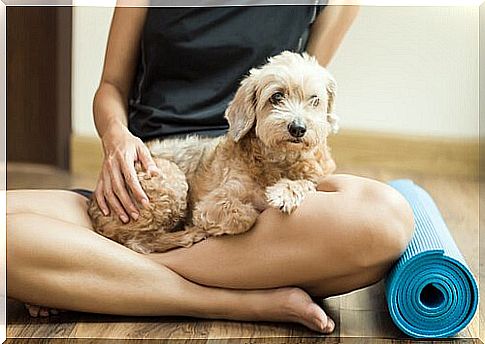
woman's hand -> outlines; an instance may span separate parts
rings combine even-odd
[[[136,68],[139,58],[141,36],[147,12],[147,7],[133,8],[117,7],[114,12],[109,35],[101,81],[93,103],[93,111],[96,128],[102,140],[105,155],[101,172],[95,192],[95,197],[101,210],[105,215],[109,214],[110,208],[125,223],[129,221],[129,216],[135,220],[140,216],[136,205],[143,205],[148,203],[148,198],[142,189],[138,180],[134,166],[135,161],[140,161],[142,165],[150,174],[157,173],[158,170],[145,145],[128,131],[127,127],[129,94],[135,78]]]
[[[141,140],[130,133],[126,127],[118,128],[111,130],[107,130],[104,134],[102,138],[104,153],[104,159],[101,171],[95,191],[95,198],[101,210],[105,216],[109,214],[111,208],[114,211],[123,223],[129,222],[129,217],[136,221],[139,216],[139,211],[137,205],[147,206],[149,201],[138,180],[134,165],[136,161],[140,162],[145,170],[153,176],[158,174],[158,169],[152,158],[148,149]],[[134,198],[130,197],[129,190]]]

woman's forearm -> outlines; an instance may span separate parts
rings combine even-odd
[[[136,67],[138,60],[141,35],[147,12],[147,7],[117,7],[114,12],[108,40],[102,78],[100,85],[96,93],[93,106],[94,119],[98,133],[101,138],[109,131],[125,130],[127,125],[128,96],[135,74]]]
[[[327,6],[317,18],[311,29],[307,50],[310,54],[315,56],[321,65],[326,67],[331,61],[342,41],[346,33],[350,27],[358,13],[359,6],[341,5],[336,5],[332,6]]]
[[[116,86],[108,82],[102,81],[101,84],[96,93],[93,104],[93,111],[96,128],[100,137],[102,138],[108,130],[122,130],[127,128],[127,106],[128,106],[126,98]]]

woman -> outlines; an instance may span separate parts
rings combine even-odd
[[[48,307],[100,313],[131,315],[183,315],[210,318],[298,322],[316,331],[330,334],[336,325],[309,296],[326,297],[365,287],[381,279],[405,248],[412,234],[413,222],[410,208],[400,195],[385,184],[355,176],[335,175],[321,181],[317,193],[307,198],[297,212],[288,217],[270,209],[263,212],[254,227],[246,234],[208,239],[188,249],[178,249],[162,254],[140,255],[93,232],[86,211],[86,197],[73,192],[56,190],[9,191],[7,203],[7,235],[8,295],[28,303],[45,307],[30,307],[33,314],[48,315]],[[266,58],[285,50],[308,50],[324,67],[328,64],[356,14],[356,7],[336,6],[321,9],[317,6],[191,8],[116,8],[112,23],[102,79],[94,101],[94,119],[106,153],[94,196],[105,215],[113,211],[125,222],[137,220],[139,210],[135,204],[149,202],[135,177],[134,162],[139,160],[147,171],[156,174],[158,170],[142,140],[194,133],[201,135],[220,135],[228,128],[222,114],[242,75],[251,67],[262,64]]]

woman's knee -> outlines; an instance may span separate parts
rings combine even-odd
[[[401,194],[391,187],[385,184],[372,180],[363,180],[360,187],[355,189],[356,194],[354,197],[358,204],[354,206],[359,206],[366,210],[362,214],[362,225],[355,229],[361,239],[362,246],[360,261],[365,267],[385,266],[391,264],[400,257],[411,239],[414,228],[414,223],[413,214],[410,206]]]
[[[332,228],[327,225],[322,227],[322,235],[328,237],[327,231],[332,230],[334,239],[340,242],[339,247],[343,256],[348,257],[356,269],[377,267],[389,265],[399,257],[407,246],[411,238],[414,226],[412,211],[406,200],[393,188],[383,183],[366,178],[349,175],[334,175],[322,181],[318,187],[319,191],[326,191],[331,193],[323,193],[319,201],[326,202],[328,197],[333,194],[337,203],[328,203],[333,209],[324,213],[326,217],[321,223],[332,223]],[[330,215],[334,219],[328,219]]]

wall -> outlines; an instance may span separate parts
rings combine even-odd
[[[479,174],[481,184],[482,186],[485,179],[485,161],[484,157],[485,147],[485,70],[485,2],[480,7],[480,72],[480,140],[479,161],[480,165]],[[481,296],[485,295],[485,264],[482,263],[485,262],[485,226],[480,222],[479,248],[480,246],[479,255],[480,268],[479,275],[479,289]],[[479,310],[480,316],[479,337],[483,343],[485,340],[485,302],[482,297]],[[485,192],[483,187],[479,187],[479,200],[480,212],[485,208]],[[484,215],[480,215],[481,220]]]
[[[478,130],[478,7],[363,7],[358,18],[346,38],[330,68],[339,83],[338,112],[341,116],[343,128],[405,134],[451,137],[477,137]],[[75,134],[86,135],[95,135],[91,112],[92,98],[100,77],[106,40],[112,8],[74,8],[73,107],[73,129]]]
[[[73,7],[73,54],[72,77],[72,127],[74,134],[91,136],[96,135],[92,113],[92,101],[101,76],[108,33],[113,11],[113,8],[105,7]]]
[[[480,138],[482,141],[485,137],[485,2],[479,7],[479,15],[480,19],[479,26],[479,54],[480,58],[479,79],[479,88],[480,120]],[[481,159],[481,161],[484,165],[483,167],[485,168],[485,159]],[[485,320],[484,322],[484,334],[485,332]],[[481,141],[481,146],[485,143]]]
[[[410,134],[466,137],[478,135],[478,7],[364,7],[330,68],[335,75],[341,89],[338,108],[343,120],[343,127]]]

